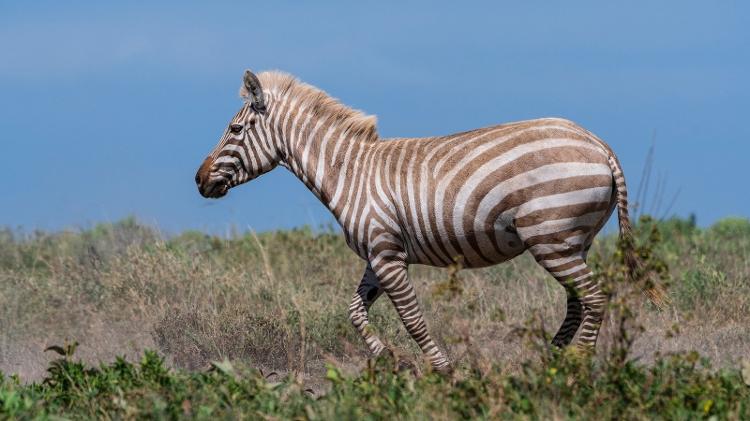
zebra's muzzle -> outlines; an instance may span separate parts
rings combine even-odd
[[[204,183],[198,185],[198,189],[200,193],[203,197],[210,198],[220,198],[226,195],[230,187],[229,182],[223,179],[218,179],[220,180],[211,181]]]
[[[212,173],[211,169],[212,165],[212,161],[209,156],[203,163],[197,172],[195,177],[195,181],[200,194],[204,197],[209,198],[219,198],[226,195],[230,187],[229,180],[223,177],[211,177]]]

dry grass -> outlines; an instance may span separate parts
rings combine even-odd
[[[364,266],[336,234],[303,230],[236,235],[226,240],[191,231],[166,241],[150,229],[130,220],[73,233],[21,235],[0,231],[0,371],[19,374],[24,380],[39,380],[52,357],[42,352],[46,346],[67,340],[80,342],[77,356],[91,362],[110,361],[116,356],[137,357],[146,347],[163,353],[174,366],[200,370],[222,358],[247,361],[268,371],[305,373],[314,383],[323,377],[325,360],[355,370],[362,367],[367,356],[365,347],[347,320],[347,308]],[[645,303],[636,308],[637,319],[648,328],[635,342],[633,353],[647,363],[658,353],[695,349],[720,366],[736,366],[750,346],[750,221],[731,218],[703,231],[680,219],[660,224],[663,239],[655,251],[671,268],[673,306],[661,313]],[[490,269],[459,272],[462,294],[447,297],[435,295],[436,285],[447,277],[445,270],[415,266],[410,271],[433,334],[455,360],[470,358],[496,362],[512,371],[530,354],[527,344],[512,332],[534,317],[553,333],[564,316],[564,290],[526,255]],[[419,358],[418,350],[406,334],[386,297],[373,307],[371,319],[385,341],[411,358]],[[605,237],[596,244],[591,260],[606,262],[614,249],[615,238]],[[607,323],[599,346],[607,347],[615,327]]]

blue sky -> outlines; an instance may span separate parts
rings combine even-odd
[[[681,191],[671,212],[685,216],[694,211],[703,226],[727,215],[750,216],[747,168],[750,163],[750,81],[750,7],[746,1],[681,1],[610,2],[592,1],[459,3],[455,2],[127,2],[0,2],[0,165],[6,175],[0,202],[0,226],[53,229],[77,227],[132,215],[172,232],[192,228],[221,232],[231,226],[260,230],[332,222],[324,207],[295,178],[281,168],[231,192],[227,198],[212,202],[197,195],[193,174],[241,103],[236,95],[244,68],[285,70],[341,99],[345,103],[378,116],[381,136],[432,136],[510,121],[557,115],[575,120],[610,143],[622,160],[633,196],[653,137],[657,140],[653,177],[668,180],[660,212],[664,212],[674,193]],[[650,196],[646,208],[657,204]]]

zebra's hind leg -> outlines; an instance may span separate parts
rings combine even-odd
[[[532,249],[532,253],[538,262],[542,266],[565,287],[568,295],[567,310],[566,317],[553,340],[553,344],[564,347],[570,343],[581,325],[581,332],[578,338],[577,346],[586,349],[591,349],[595,347],[608,297],[602,291],[591,270],[585,260],[585,252],[582,251],[566,257],[558,257],[559,254],[553,258],[547,256],[535,254]]]
[[[566,288],[567,296],[567,306],[565,319],[552,340],[552,344],[560,348],[567,346],[571,343],[582,322],[583,307],[581,302],[574,290]]]
[[[369,264],[368,264],[357,290],[352,299],[349,309],[349,318],[351,322],[358,331],[368,346],[373,355],[378,356],[385,348],[382,342],[372,331],[369,327],[368,311],[372,304],[379,298],[383,291],[377,277]]]

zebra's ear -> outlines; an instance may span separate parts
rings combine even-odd
[[[263,113],[266,111],[266,107],[262,88],[259,80],[256,75],[249,70],[246,70],[243,78],[243,86],[246,93],[245,99],[250,102],[251,107],[258,113]]]

